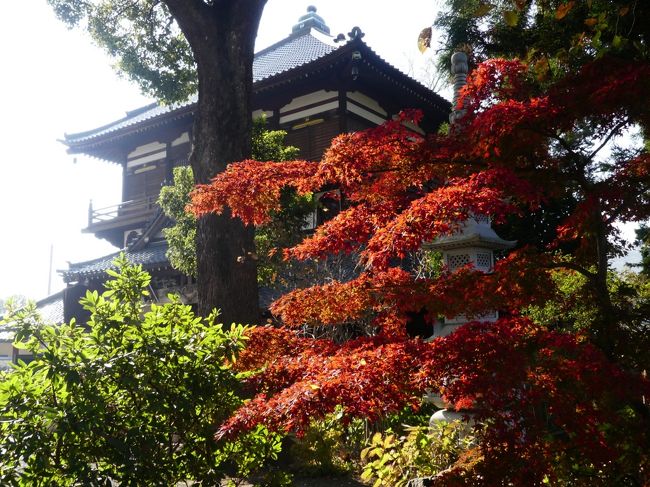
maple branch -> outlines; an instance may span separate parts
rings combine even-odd
[[[629,123],[629,117],[625,117],[624,119],[615,126],[605,138],[599,146],[588,156],[588,160],[593,159],[598,152],[603,149],[611,139],[619,130]]]
[[[579,265],[572,262],[564,262],[560,263],[555,263],[546,265],[546,268],[553,269],[557,269],[561,268],[570,269],[575,271],[581,274],[587,278],[591,282],[597,280],[597,274],[591,272],[585,268]]]
[[[390,167],[386,167],[388,168],[382,168],[369,170],[362,173],[362,174],[366,175],[379,174],[390,172],[398,172],[400,171],[405,172],[409,172],[407,171],[411,168]]]

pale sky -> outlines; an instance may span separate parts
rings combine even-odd
[[[2,72],[0,77],[2,146],[0,157],[0,299],[18,293],[37,300],[47,296],[50,250],[53,246],[52,293],[65,286],[55,270],[67,268],[67,261],[78,262],[98,257],[117,250],[109,244],[81,231],[87,224],[87,211],[89,200],[98,208],[119,203],[121,195],[121,174],[119,166],[83,156],[71,157],[57,140],[67,133],[89,130],[124,116],[124,112],[149,103],[132,84],[119,78],[111,66],[111,60],[80,31],[69,31],[56,18],[45,0],[2,0],[0,4],[0,37]],[[314,4],[334,35],[348,32],[357,24],[366,34],[365,41],[385,60],[407,72],[412,63],[421,64],[427,59],[416,48],[417,33],[433,21],[436,10],[436,0],[411,0],[404,2],[389,0],[329,0],[323,1],[269,0],[264,12],[257,41],[257,51],[285,37],[310,3]]]

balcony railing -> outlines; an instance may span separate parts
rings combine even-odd
[[[148,213],[157,207],[157,196],[149,196],[145,198],[127,201],[123,202],[119,204],[99,209],[94,209],[91,200],[89,205],[88,214],[88,226],[90,226],[106,222],[119,218],[132,217],[139,215]]]

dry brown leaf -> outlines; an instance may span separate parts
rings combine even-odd
[[[560,20],[564,18],[574,6],[575,5],[575,1],[570,1],[566,3],[561,5],[560,5],[556,11],[555,16],[557,20]]]
[[[432,27],[427,27],[421,31],[418,37],[418,48],[422,54],[431,46],[432,32]]]

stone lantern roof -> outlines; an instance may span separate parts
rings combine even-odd
[[[443,251],[472,247],[493,250],[501,250],[511,248],[516,245],[516,241],[507,241],[498,236],[491,226],[489,218],[484,216],[470,218],[463,223],[460,230],[451,235],[440,237],[434,241],[425,244],[424,248],[432,250]]]

